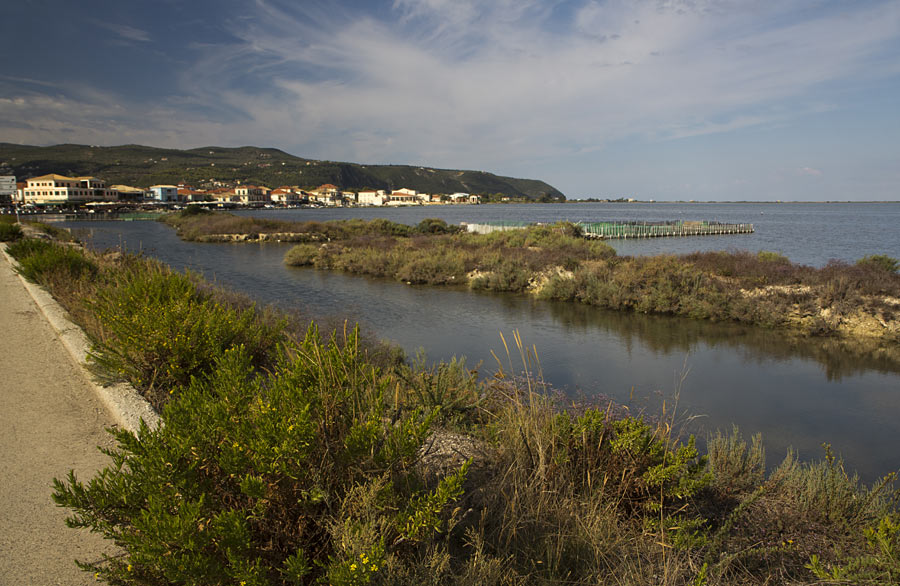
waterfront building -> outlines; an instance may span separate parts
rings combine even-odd
[[[151,198],[161,202],[175,202],[179,201],[178,194],[178,187],[174,185],[154,185],[149,187],[150,196]]]
[[[384,205],[387,199],[387,195],[385,190],[379,190],[375,191],[360,191],[357,195],[357,203],[361,206],[380,206]]]
[[[141,188],[121,184],[111,186],[111,189],[117,191],[119,200],[133,202],[142,202],[148,195],[147,191]]]
[[[264,186],[248,185],[242,185],[235,188],[234,192],[240,202],[244,204],[262,204],[270,202],[270,189]]]
[[[184,202],[205,202],[211,200],[205,190],[195,190],[189,186],[179,186],[178,191],[178,200]]]
[[[23,196],[25,204],[42,205],[60,205],[107,201],[115,201],[119,198],[117,192],[106,187],[105,182],[95,177],[71,177],[55,174],[48,174],[27,180],[27,185],[23,192]]]
[[[419,196],[417,191],[405,188],[394,190],[390,194],[386,203],[390,206],[415,205],[419,204],[420,202]]]
[[[271,202],[282,205],[291,205],[300,203],[305,198],[302,191],[297,188],[289,186],[281,186],[271,191],[270,196]]]
[[[233,189],[223,187],[214,189],[207,192],[211,200],[221,204],[224,203],[233,203],[241,201]]]

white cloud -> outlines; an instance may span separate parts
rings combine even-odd
[[[55,118],[49,105],[36,109],[44,119],[85,132],[84,142],[149,142],[163,146],[261,144],[278,146],[301,155],[372,162],[403,162],[489,169],[524,168],[560,157],[596,152],[625,139],[657,142],[790,124],[793,117],[832,110],[838,97],[821,89],[830,85],[847,87],[899,73],[895,46],[900,33],[900,4],[890,1],[832,7],[745,0],[586,0],[578,3],[525,0],[394,0],[387,13],[354,12],[329,3],[257,0],[249,17],[233,20],[228,33],[238,41],[192,46],[191,66],[183,70],[171,100],[152,104],[131,104],[82,92],[66,101]],[[125,38],[149,40],[148,32],[101,24]],[[125,105],[110,124],[108,105]],[[0,103],[0,118],[7,118],[8,104]],[[40,136],[53,135],[49,121]],[[127,133],[130,140],[112,138]]]
[[[887,4],[850,14],[836,13],[765,28],[763,23],[785,17],[783,8],[767,9],[764,3],[711,2],[665,3],[616,0],[586,3],[575,15],[568,32],[547,32],[545,26],[551,10],[532,3],[425,0],[396,0],[394,6],[401,17],[398,22],[385,22],[366,17],[339,24],[317,21],[313,27],[266,3],[268,20],[256,24],[294,30],[294,36],[271,34],[248,38],[235,62],[252,52],[274,64],[288,63],[319,70],[314,78],[277,74],[278,100],[259,100],[255,93],[242,100],[250,117],[271,117],[273,107],[301,123],[301,130],[322,131],[340,129],[372,136],[391,136],[423,153],[459,153],[457,159],[536,157],[567,145],[574,150],[590,149],[630,135],[667,138],[728,131],[779,119],[785,112],[774,115],[764,110],[775,101],[802,96],[819,84],[854,75],[866,58],[898,33],[897,5]]]
[[[809,167],[803,167],[798,170],[799,175],[814,176],[822,176],[822,171],[818,169]]]

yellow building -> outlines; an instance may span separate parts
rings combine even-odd
[[[106,187],[105,182],[95,177],[71,177],[55,174],[49,174],[27,180],[27,185],[23,192],[24,202],[36,205],[58,205],[105,201],[114,201],[118,199],[117,192]]]

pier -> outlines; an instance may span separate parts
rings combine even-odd
[[[712,221],[670,221],[668,222],[573,222],[582,229],[584,237],[600,239],[653,238],[662,237],[679,237],[754,233],[753,223],[723,223]],[[525,228],[539,223],[508,221],[497,221],[481,223],[463,223],[466,230],[473,233],[486,234],[491,232]]]

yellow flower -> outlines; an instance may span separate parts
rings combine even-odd
[[[128,564],[127,569],[128,572],[132,572],[133,567],[132,566],[131,564]]]
[[[354,563],[350,565],[350,570],[352,571],[356,571],[357,567],[358,566]]]

